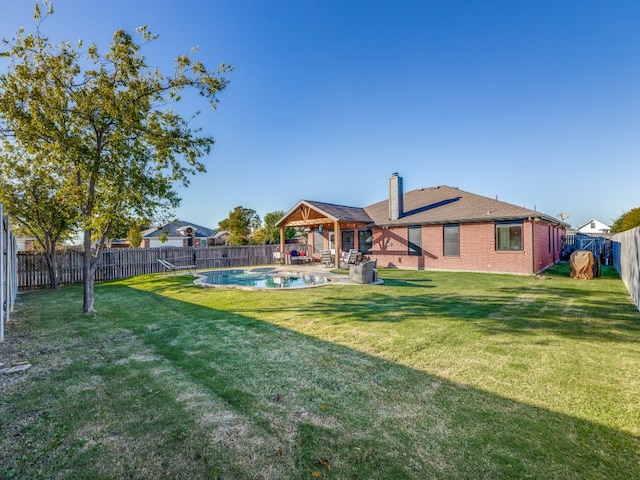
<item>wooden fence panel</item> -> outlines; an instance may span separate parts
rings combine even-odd
[[[141,248],[129,249],[119,248],[102,250],[95,277],[95,281],[109,281],[144,274],[158,273],[163,271],[163,266],[156,260],[163,259],[177,266],[196,265],[197,269],[216,268],[235,268],[273,263],[273,253],[279,250],[279,245],[252,245],[248,246],[180,247]],[[19,288],[24,289],[49,287],[49,278],[45,260],[43,255],[25,252],[20,252],[17,259],[18,281]],[[58,253],[58,276],[60,285],[76,284],[83,282],[82,252],[72,250]],[[294,249],[304,249],[305,245],[286,245],[286,251]]]
[[[640,227],[617,234],[613,238],[613,256],[614,264],[624,283],[639,310],[640,310]]]
[[[18,288],[16,252],[16,240],[10,228],[10,219],[8,215],[4,215],[3,206],[0,202],[0,342],[4,340],[4,333],[5,325],[10,319],[10,314],[13,310],[17,294]]]

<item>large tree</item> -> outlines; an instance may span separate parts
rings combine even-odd
[[[233,210],[229,212],[229,216],[225,219],[219,222],[219,229],[230,232],[228,244],[233,245],[245,245],[251,243],[250,235],[253,230],[260,227],[260,220],[255,210],[240,206],[236,206]]]
[[[285,211],[278,210],[266,214],[264,218],[264,225],[265,235],[267,243],[276,244],[280,244],[280,229],[275,225],[285,215]],[[295,239],[296,229],[289,227],[285,228],[285,239],[289,240]]]
[[[0,201],[19,226],[20,233],[34,237],[41,248],[47,265],[51,289],[58,289],[59,285],[57,262],[57,248],[60,243],[71,238],[77,219],[76,210],[67,204],[63,197],[65,176],[62,172],[53,170],[52,166],[60,166],[55,162],[51,162],[45,158],[39,158],[37,154],[20,153],[10,150],[10,145],[4,144],[0,140]]]
[[[611,233],[618,233],[638,227],[640,227],[640,206],[629,211],[624,213],[618,218],[614,222],[611,229]]]
[[[139,44],[124,30],[116,30],[108,51],[102,54],[94,43],[85,48],[81,41],[76,48],[65,42],[55,46],[38,28],[35,33],[27,34],[21,30],[9,46],[9,72],[0,76],[0,125],[5,145],[14,152],[38,153],[38,158],[55,170],[60,164],[65,175],[59,198],[76,211],[83,242],[84,291],[83,312],[94,312],[94,278],[100,253],[113,225],[124,218],[153,218],[158,210],[175,208],[179,202],[174,183],[188,184],[189,175],[206,170],[199,159],[209,153],[214,140],[191,126],[188,121],[170,108],[187,88],[195,90],[215,108],[218,93],[228,84],[224,76],[231,68],[223,64],[213,72],[189,55],[178,56],[172,73],[166,74],[148,66]],[[156,39],[145,26],[137,30],[142,42],[147,43]],[[48,11],[43,16],[37,3],[35,16],[37,23],[54,11],[47,1]],[[99,246],[92,250],[93,241]]]

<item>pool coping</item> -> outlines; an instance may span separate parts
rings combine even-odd
[[[306,269],[300,269],[284,268],[276,266],[270,267],[266,266],[262,267],[258,266],[250,267],[235,267],[215,269],[207,269],[203,272],[193,272],[196,277],[193,283],[198,286],[210,288],[230,288],[248,290],[260,290],[277,291],[296,290],[323,287],[332,284],[342,283],[343,284],[356,284],[348,279],[348,275],[345,275]],[[283,288],[276,288],[236,285],[222,285],[210,284],[206,282],[206,276],[201,273],[216,271],[214,272],[235,271],[235,270],[250,271],[261,271],[258,273],[276,272],[284,274],[299,275],[299,276],[308,275],[325,278],[326,282],[319,284],[298,286]]]

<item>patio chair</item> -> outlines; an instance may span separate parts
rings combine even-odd
[[[333,258],[331,252],[331,250],[321,250],[320,255],[321,264],[325,266],[331,266],[333,263]]]
[[[349,276],[350,280],[356,283],[366,284],[371,283],[377,280],[377,268],[376,270],[377,260],[373,259],[362,263],[357,265],[349,265]]]
[[[197,265],[191,265],[177,266],[166,260],[162,259],[156,259],[164,268],[166,272],[172,272],[176,273],[180,271],[188,270],[189,272],[193,272]]]
[[[347,252],[344,252],[342,256],[340,261],[341,263],[340,267],[343,268],[349,268],[349,265],[353,265],[357,264],[357,259],[359,252],[355,249],[351,249]]]
[[[293,264],[300,263],[302,264],[314,261],[313,260],[313,256],[307,255],[305,251],[292,250],[292,251],[286,253],[286,264]]]

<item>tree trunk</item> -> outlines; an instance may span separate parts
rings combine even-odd
[[[95,269],[90,268],[90,272],[88,275],[85,270],[84,287],[84,291],[83,306],[82,313],[95,313],[94,304],[94,279]]]
[[[83,249],[83,276],[84,292],[82,313],[95,313],[94,304],[94,287],[95,271],[96,265],[92,262],[91,253],[91,242],[92,230],[88,229],[84,230]]]
[[[48,249],[44,253],[45,260],[47,264],[48,274],[49,272],[50,288],[53,290],[59,290],[59,281],[57,273],[57,263],[56,246],[55,242],[52,242]]]

